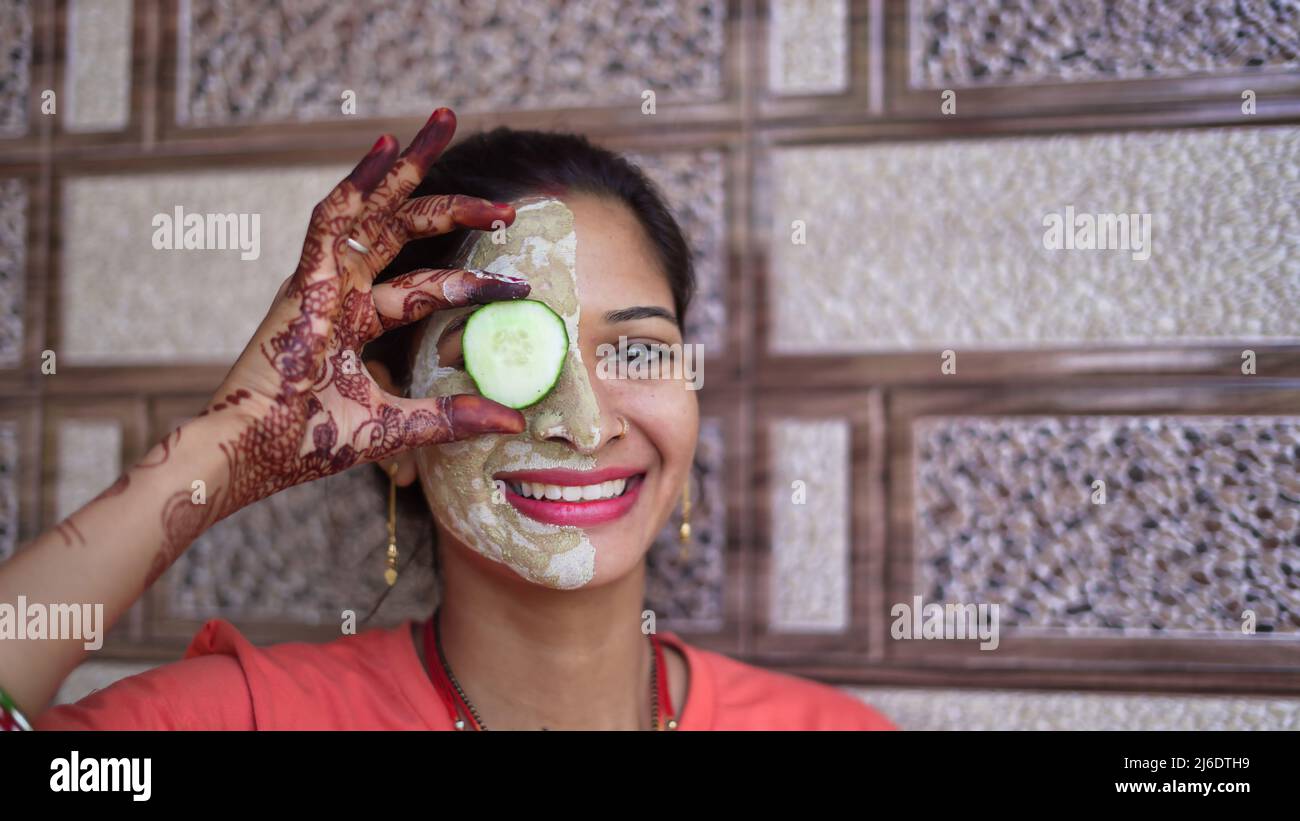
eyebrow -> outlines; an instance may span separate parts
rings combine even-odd
[[[649,318],[662,318],[676,325],[680,325],[674,313],[664,308],[656,306],[634,306],[605,313],[605,321],[612,323],[616,323]]]

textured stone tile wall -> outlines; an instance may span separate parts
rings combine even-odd
[[[56,501],[55,515],[60,521],[94,498],[113,483],[122,472],[123,432],[120,423],[110,420],[64,420],[57,425]]]
[[[85,365],[182,362],[230,363],[238,355],[264,316],[279,285],[296,267],[311,209],[350,169],[340,167],[241,169],[70,178],[62,184],[63,220],[61,328],[63,337],[56,353],[68,362]],[[153,243],[156,215],[173,218],[178,205],[184,214],[257,214],[260,228],[259,258],[244,261],[239,250],[156,250]]]
[[[710,632],[720,629],[725,616],[727,524],[726,515],[728,476],[726,465],[726,420],[714,417],[703,417],[696,455],[696,468],[692,481],[691,540],[684,546],[679,540],[681,517],[680,501],[647,556],[647,607],[654,610],[661,630]]]
[[[1263,338],[1300,340],[1294,316],[1276,306],[1300,303],[1300,202],[1300,127],[1167,131],[1039,138],[781,148],[772,152],[770,300],[774,317],[768,345],[776,353],[865,352],[936,348],[993,349]],[[1044,246],[1047,215],[1068,216],[1067,206],[1077,214],[1150,214],[1151,253],[1145,260],[1134,250],[1050,250]],[[791,242],[794,221],[806,225],[806,244]]]
[[[773,0],[770,5],[768,52],[769,88],[777,94],[825,94],[842,92],[848,87],[849,55],[849,19],[848,0]]]
[[[1057,0],[1014,0],[996,3],[985,0],[910,0],[911,36],[909,46],[912,85],[926,88],[1171,77],[1245,70],[1286,70],[1300,67],[1300,5],[1292,0],[1236,2],[1232,0],[1168,0],[1154,3],[1141,0],[1099,0],[1095,2],[1061,2]]]
[[[0,421],[0,562],[12,555],[17,545],[19,521],[19,463],[20,433],[17,423],[9,421]]]
[[[31,64],[33,44],[33,4],[31,0],[10,0],[0,6],[0,138],[25,134],[29,128],[28,111],[31,77]]]
[[[844,688],[888,716],[901,730],[972,730],[976,731],[1037,730],[1173,731],[1186,730],[1295,730],[1300,728],[1300,699],[1266,698],[1127,695],[1074,692],[996,691],[961,689]]]
[[[0,183],[0,367],[16,364],[22,352],[25,321],[25,303],[27,268],[27,225],[28,196],[26,182],[18,179],[2,179]]]
[[[68,6],[68,62],[66,83],[64,128],[72,132],[121,130],[129,122],[130,108],[132,42],[132,0],[72,0]]]
[[[846,629],[850,615],[850,557],[851,547],[850,500],[860,489],[851,486],[851,438],[849,424],[844,420],[777,420],[770,429],[770,445],[773,463],[770,499],[772,518],[769,629],[774,632],[839,632]]]
[[[1253,612],[1258,633],[1300,634],[1300,417],[1231,417],[1036,416],[1030,417],[931,417],[915,423],[915,551],[917,592],[934,601],[1000,604],[1000,624],[1008,629],[1127,634],[1200,633],[1241,638],[1244,611]]]
[[[721,96],[726,5],[722,0],[679,0],[650,4],[598,0],[529,2],[506,5],[419,0],[372,3],[298,2],[287,8],[269,0],[182,0],[179,47],[181,58],[177,108],[181,122],[192,126],[340,118],[344,90],[354,91],[358,117],[421,116],[438,104],[469,111],[628,105],[639,108],[643,89],[655,90],[661,104],[712,100]]]

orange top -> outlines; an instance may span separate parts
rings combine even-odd
[[[74,703],[52,707],[32,722],[36,729],[138,730],[179,729],[255,730],[392,729],[452,730],[450,719],[415,650],[408,621],[391,628],[374,628],[323,644],[293,642],[257,648],[226,620],[212,619],[197,633],[182,660],[123,679]],[[724,655],[693,647],[671,632],[659,632],[660,639],[683,653],[689,668],[688,690],[678,718],[680,730],[863,730],[896,729],[883,715],[855,698],[831,686],[741,663]]]

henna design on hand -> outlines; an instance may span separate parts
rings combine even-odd
[[[226,480],[201,511],[185,489],[168,498],[162,514],[165,539],[150,571],[150,585],[201,530],[234,511],[291,486],[339,472],[360,463],[381,460],[400,451],[488,432],[519,433],[526,426],[521,413],[475,394],[413,400],[384,393],[361,364],[361,347],[387,330],[425,317],[435,310],[527,296],[527,281],[501,275],[456,269],[414,271],[376,287],[374,280],[409,240],[462,228],[489,229],[498,219],[508,224],[514,220],[514,208],[456,194],[407,200],[454,133],[455,118],[448,109],[438,109],[399,157],[395,138],[384,134],[353,171],[313,209],[298,267],[282,287],[266,318],[203,415],[222,414],[238,423],[237,434],[217,445],[225,460]],[[353,236],[371,252],[361,254],[345,242]],[[160,464],[171,453],[165,441]]]

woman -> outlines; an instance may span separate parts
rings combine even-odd
[[[456,128],[453,113],[440,108],[402,154],[387,134],[313,212],[298,269],[281,287],[265,320],[203,413],[168,436],[104,493],[0,567],[0,601],[102,602],[111,625],[202,531],[226,515],[285,488],[369,462],[380,464],[396,485],[419,488],[435,520],[442,596],[429,622],[360,632],[322,645],[293,643],[256,649],[224,620],[209,621],[182,660],[121,681],[76,703],[47,710],[33,722],[38,728],[829,729],[890,728],[879,713],[831,687],[752,667],[642,628],[646,552],[683,494],[698,432],[697,398],[679,379],[601,379],[597,351],[626,337],[631,356],[651,356],[651,343],[679,344],[694,277],[685,240],[659,195],[633,165],[577,137],[501,130],[467,139],[438,160]],[[565,320],[570,345],[556,385],[544,399],[520,412],[477,395],[463,365],[460,343],[465,317],[479,304],[527,297],[545,303]],[[45,706],[84,653],[82,641],[0,642],[0,682],[15,705]],[[203,481],[207,501],[196,505],[196,481]]]

